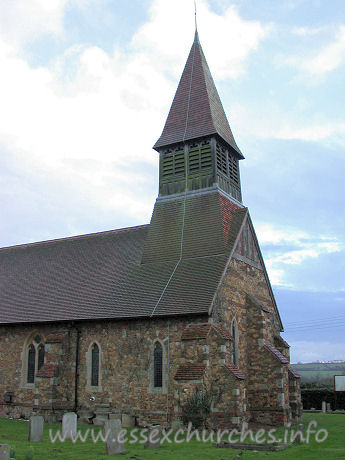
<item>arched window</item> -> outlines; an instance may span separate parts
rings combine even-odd
[[[232,322],[231,329],[231,333],[233,341],[232,342],[232,357],[231,355],[232,364],[237,367],[238,367],[238,353],[239,355],[238,348],[238,329],[236,320],[234,319]]]
[[[163,379],[163,351],[162,346],[160,342],[156,342],[154,350],[154,387],[156,388],[160,388],[162,387]]]
[[[42,367],[44,363],[45,353],[45,347],[42,339],[40,335],[36,334],[33,334],[27,339],[24,350],[23,369],[23,383],[34,384],[35,380],[35,375],[38,370]]]
[[[92,346],[91,355],[91,386],[98,386],[99,384],[99,348],[97,344],[96,343]]]
[[[28,348],[27,367],[27,383],[34,383],[35,373],[36,349],[32,343]]]
[[[38,349],[38,362],[37,369],[40,370],[44,363],[45,349],[45,348],[43,344],[41,344]]]

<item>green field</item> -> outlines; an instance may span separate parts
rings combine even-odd
[[[174,460],[179,459],[188,460],[215,459],[219,460],[236,459],[239,454],[241,459],[249,458],[282,459],[332,459],[345,458],[345,415],[337,414],[305,414],[303,420],[305,429],[310,421],[315,420],[318,424],[316,429],[323,428],[329,432],[328,437],[323,443],[317,443],[312,436],[309,444],[304,443],[296,444],[282,452],[262,452],[242,451],[234,449],[221,449],[213,447],[211,443],[204,443],[194,440],[188,443],[176,444],[170,444],[164,443],[158,450],[148,450],[139,444],[126,445],[127,453],[120,457],[134,460],[147,459],[165,459]],[[17,460],[75,459],[89,460],[110,458],[105,454],[105,445],[100,441],[94,444],[90,436],[86,444],[78,440],[74,445],[70,439],[62,444],[59,440],[54,444],[50,441],[48,431],[51,427],[54,433],[61,428],[61,424],[45,424],[44,443],[31,443],[27,442],[28,430],[28,422],[21,420],[11,420],[0,418],[0,443],[10,445],[15,451]],[[81,429],[84,434],[88,426],[82,426]],[[279,434],[284,435],[281,429]]]
[[[333,389],[334,381],[334,375],[345,375],[345,362],[341,362],[339,363],[310,363],[292,364],[292,366],[301,376],[301,383],[315,383],[329,387]]]

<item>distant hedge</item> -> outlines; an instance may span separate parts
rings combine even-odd
[[[333,391],[326,389],[302,389],[301,392],[303,408],[307,410],[313,408],[318,410],[322,410],[322,401],[326,401],[326,403],[330,403],[332,410],[345,410],[345,392],[336,392],[336,399]]]

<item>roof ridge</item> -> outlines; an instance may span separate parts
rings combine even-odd
[[[104,235],[112,233],[116,233],[123,232],[135,229],[145,228],[149,226],[149,224],[140,225],[131,227],[126,227],[118,229],[109,230],[79,235],[75,235],[67,237],[57,238],[53,239],[21,244],[1,247],[0,251],[5,250],[11,249],[33,247],[62,241],[71,240],[82,239],[88,237]]]

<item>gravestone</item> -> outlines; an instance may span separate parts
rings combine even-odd
[[[331,403],[327,403],[327,412],[331,412]]]
[[[123,428],[131,428],[135,427],[135,417],[127,414],[122,414],[122,424]]]
[[[326,401],[322,401],[322,412],[325,413],[326,413]]]
[[[162,428],[159,424],[154,426],[150,427],[148,434],[148,440],[146,444],[145,443],[145,448],[156,449],[160,447],[161,446]]]
[[[63,415],[62,424],[62,436],[66,439],[71,439],[71,438],[76,436],[77,430],[77,416],[75,413],[71,412]]]
[[[182,421],[179,419],[174,419],[172,422],[171,427],[173,431],[177,431],[182,428],[183,424],[182,426]]]
[[[0,460],[9,460],[10,458],[10,446],[7,444],[0,444]]]
[[[122,430],[121,420],[115,419],[113,420],[106,420],[103,429],[104,437],[106,437],[106,442],[105,440],[107,454],[112,455],[125,454],[125,443],[120,441],[119,437]]]
[[[295,432],[294,441],[295,443],[299,443],[303,442],[304,438],[303,437],[304,424],[298,424],[297,431]]]
[[[41,416],[31,416],[29,422],[29,441],[32,442],[42,442],[43,440],[43,434],[44,418]]]

